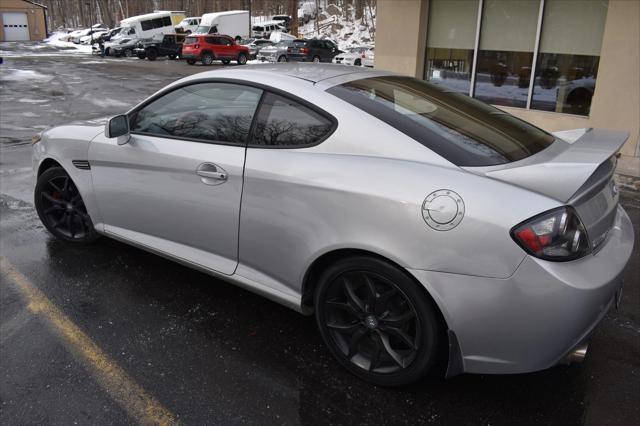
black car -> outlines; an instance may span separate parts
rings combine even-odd
[[[182,52],[182,47],[186,34],[166,34],[161,41],[152,40],[144,42],[140,42],[138,46],[134,51],[139,59],[146,59],[153,61],[160,57],[166,56],[170,59],[181,58]]]
[[[334,56],[341,52],[333,42],[329,40],[305,39],[299,39],[294,41],[292,46],[288,48],[287,55],[288,61],[309,62],[331,62]]]

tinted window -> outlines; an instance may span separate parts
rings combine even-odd
[[[313,144],[319,141],[329,133],[333,127],[332,122],[317,112],[294,101],[268,92],[262,102],[252,142],[253,145],[268,146],[297,146]]]
[[[206,43],[211,44],[218,44],[217,42],[217,38],[211,37],[206,37],[205,39]]]
[[[431,84],[409,77],[388,76],[357,80],[330,88],[328,92],[333,94],[396,128],[458,166],[486,166],[506,163],[523,159],[544,149],[553,143],[555,138],[551,135],[498,109],[464,95],[450,92]]]
[[[172,26],[172,22],[170,17],[168,16],[167,16],[163,18],[163,26]]]
[[[197,42],[197,38],[195,37],[186,37],[184,43],[187,44],[195,44]]]
[[[145,31],[153,29],[153,24],[152,20],[144,20],[146,21],[141,21],[141,27],[143,31]]]
[[[169,136],[210,141],[241,143],[246,142],[250,126],[262,92],[258,89],[239,85],[216,83],[206,83],[187,86],[175,90],[154,101],[137,112],[132,118],[131,131],[159,136]]]

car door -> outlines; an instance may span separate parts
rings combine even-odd
[[[262,91],[256,88],[235,84],[209,82],[192,84],[177,88],[154,99],[129,114],[130,126],[130,140],[125,145],[118,145],[117,140],[99,136],[91,142],[89,153],[94,189],[105,232],[224,274],[232,274],[236,268],[239,213],[243,182],[243,171],[247,137]]]
[[[230,40],[224,37],[215,37],[216,51],[216,56],[222,58],[233,58],[234,56],[232,44]]]

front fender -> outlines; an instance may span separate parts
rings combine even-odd
[[[88,159],[88,152],[90,143],[95,137],[103,132],[103,126],[59,126],[43,132],[40,142],[33,145],[32,158],[32,165],[35,178],[42,172],[41,168],[46,162],[54,161],[62,166],[72,179],[81,195],[93,223],[98,225],[103,222],[94,196],[90,166]],[[89,169],[76,167],[74,161],[89,164]],[[96,231],[102,231],[97,226]]]

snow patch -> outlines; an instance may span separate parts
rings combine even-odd
[[[31,80],[50,81],[54,76],[48,76],[32,70],[8,69],[7,68],[6,73],[2,73],[1,81],[27,81]]]

